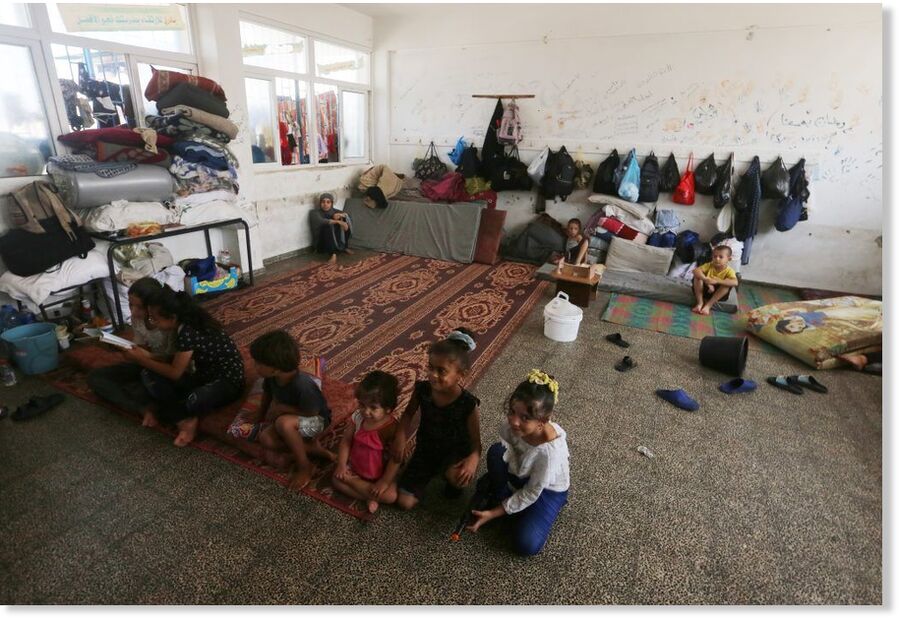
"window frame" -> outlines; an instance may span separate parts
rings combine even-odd
[[[370,48],[281,23],[244,11],[239,11],[237,21],[279,30],[305,39],[306,73],[301,73],[252,65],[242,62],[242,77],[269,81],[270,85],[270,108],[274,134],[277,135],[277,101],[275,79],[280,78],[306,83],[307,98],[311,101],[315,95],[315,85],[319,84],[336,87],[338,103],[338,141],[340,148],[338,162],[318,163],[318,128],[315,107],[307,104],[306,126],[310,128],[310,162],[306,164],[292,164],[284,165],[281,161],[280,149],[275,149],[276,161],[251,164],[255,172],[294,171],[331,167],[371,164],[372,126],[372,72],[371,59],[373,54]],[[368,55],[368,83],[352,82],[315,76],[315,40],[362,52]],[[343,157],[344,120],[343,91],[365,95],[365,124],[366,128],[362,157]]]

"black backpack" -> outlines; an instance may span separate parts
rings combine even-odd
[[[574,161],[563,145],[559,151],[554,153],[550,152],[546,167],[546,171],[542,181],[543,195],[547,198],[553,198],[557,196],[564,202],[574,189],[574,180],[576,173],[576,169]]]
[[[613,196],[617,196],[617,187],[614,182],[614,174],[620,163],[620,159],[618,154],[617,149],[613,149],[612,153],[604,160],[599,164],[594,179],[593,188],[593,192]]]
[[[658,161],[652,151],[644,160],[640,175],[639,202],[656,202],[659,196],[660,172]]]
[[[461,163],[457,170],[459,172],[467,179],[477,176],[481,165],[476,146],[470,146],[463,151]]]

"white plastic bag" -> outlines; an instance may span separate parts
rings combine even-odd
[[[545,173],[545,169],[550,150],[549,147],[545,147],[528,166],[527,172],[529,176],[536,184],[540,184]]]

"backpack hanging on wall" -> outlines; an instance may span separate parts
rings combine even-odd
[[[517,147],[513,147],[500,163],[495,167],[491,180],[491,187],[494,191],[515,190],[529,191],[532,187],[532,181],[528,174],[528,170],[526,165],[520,161]]]
[[[675,157],[672,152],[661,170],[659,188],[659,192],[673,192],[680,180],[680,174]]]
[[[574,189],[575,166],[574,161],[563,145],[558,152],[550,154],[546,167],[546,171],[542,181],[543,195],[547,198],[553,198],[557,196],[564,202]]]
[[[657,202],[659,194],[660,174],[658,161],[652,151],[645,159],[640,172],[640,177],[639,202]]]
[[[695,182],[695,191],[700,194],[707,195],[713,195],[715,186],[717,179],[717,167],[713,153],[700,163],[697,167],[694,174]]]
[[[505,107],[499,128],[497,132],[497,139],[500,143],[505,144],[518,145],[521,141],[523,136],[521,123],[517,105],[513,98]]]
[[[594,178],[593,189],[594,193],[604,194],[613,196],[617,194],[617,186],[614,182],[614,174],[619,165],[620,161],[619,155],[617,149],[613,149],[609,156],[599,164]]]

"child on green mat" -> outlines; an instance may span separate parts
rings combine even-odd
[[[735,271],[728,265],[732,255],[732,249],[724,244],[713,249],[711,261],[695,268],[693,272],[693,287],[696,303],[692,310],[695,314],[710,315],[711,309],[717,301],[726,300],[732,288],[738,286],[738,282]]]

